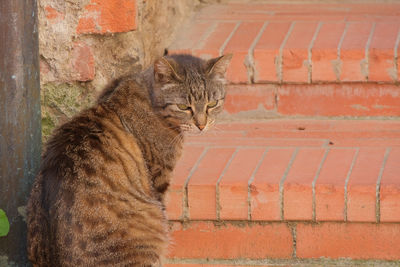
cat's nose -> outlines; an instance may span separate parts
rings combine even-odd
[[[205,114],[203,113],[197,113],[196,115],[195,113],[193,120],[194,120],[194,124],[201,130],[203,130],[205,127],[207,123],[207,118]]]

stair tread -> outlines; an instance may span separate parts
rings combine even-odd
[[[185,25],[185,30],[181,31],[169,49],[173,53],[184,52],[207,58],[233,52],[234,56],[227,73],[228,79],[231,83],[269,82],[298,83],[321,82],[348,82],[367,81],[392,83],[398,80],[397,54],[400,23],[400,4],[395,2],[355,3],[315,3],[305,1],[301,3],[270,3],[266,2],[248,3],[229,3],[209,5],[199,10],[194,16],[190,24]]]
[[[201,135],[187,136],[183,154],[176,168],[171,186],[170,200],[167,205],[167,211],[171,220],[179,220],[184,218],[192,220],[241,220],[264,221],[337,221],[364,222],[400,222],[400,162],[400,120],[347,120],[278,119],[265,121],[223,123],[216,125],[214,129]]]

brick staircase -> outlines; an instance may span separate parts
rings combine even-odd
[[[256,1],[209,5],[199,10],[181,32],[170,49],[170,53],[186,52],[206,58],[228,53],[234,54],[227,76],[229,83],[222,122],[211,131],[200,136],[188,136],[183,156],[177,167],[170,192],[167,210],[171,223],[172,237],[167,266],[309,266],[345,265],[400,266],[400,97],[398,56],[400,37],[400,2],[376,2],[340,4],[326,1],[316,3],[301,1]]]

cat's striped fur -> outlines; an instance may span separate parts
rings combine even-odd
[[[105,90],[94,107],[84,111],[56,130],[46,146],[42,159],[40,172],[34,183],[28,206],[28,257],[35,266],[161,266],[164,253],[168,244],[167,224],[164,205],[164,196],[169,184],[171,173],[181,152],[183,132],[196,126],[201,129],[212,123],[215,115],[221,111],[225,93],[220,79],[224,75],[230,56],[205,61],[191,56],[179,55],[161,58],[145,74],[121,79]],[[182,109],[182,105],[186,105],[188,109]],[[214,101],[219,103],[214,108]]]

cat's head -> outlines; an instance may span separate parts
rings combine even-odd
[[[199,58],[188,55],[174,55],[162,57],[154,63],[154,72],[153,103],[156,109],[170,124],[178,126],[185,132],[197,133],[208,130],[214,123],[217,116],[223,109],[225,94],[225,74],[232,56],[230,54],[208,60],[204,60]]]

